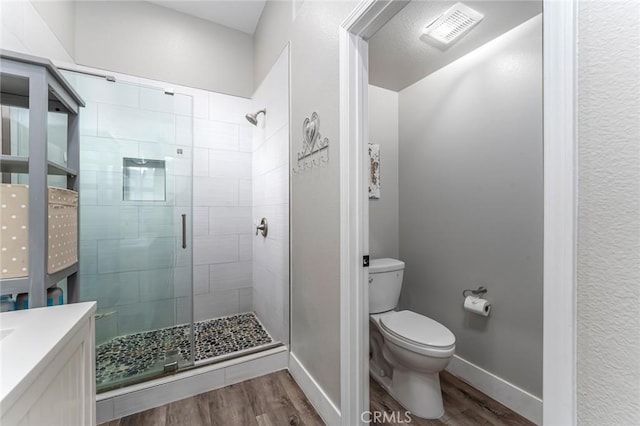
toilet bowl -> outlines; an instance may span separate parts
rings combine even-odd
[[[393,259],[373,259],[370,264],[370,375],[402,405],[413,414],[425,418],[440,418],[444,413],[439,377],[438,373],[445,368],[455,352],[455,336],[445,326],[430,318],[408,310],[395,311],[401,289],[404,266],[403,262]]]

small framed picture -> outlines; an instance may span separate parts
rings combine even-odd
[[[370,199],[380,199],[380,149],[379,144],[375,144],[369,143],[370,169],[369,196]]]

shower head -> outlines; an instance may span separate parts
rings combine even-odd
[[[257,116],[261,113],[265,114],[266,116],[266,109],[262,109],[252,114],[250,113],[245,115],[245,117],[249,122],[255,126],[257,126]]]

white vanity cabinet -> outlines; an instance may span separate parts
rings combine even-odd
[[[95,401],[95,316],[96,302],[89,302],[1,313],[0,316],[0,425],[30,425],[91,426],[96,424]]]

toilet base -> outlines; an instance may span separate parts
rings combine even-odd
[[[393,372],[392,389],[394,396],[413,414],[426,419],[434,419],[439,418],[444,414],[444,410],[439,377],[438,373],[419,373],[399,367],[395,367]]]
[[[444,410],[439,377],[439,373],[418,373],[414,371],[407,370],[401,367],[397,367],[393,369],[392,378],[380,376],[374,369],[370,369],[370,376],[378,383],[396,400],[413,415],[427,419],[436,419],[444,416]]]

